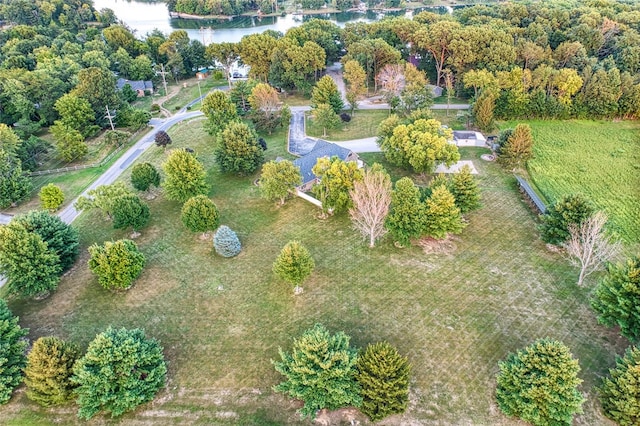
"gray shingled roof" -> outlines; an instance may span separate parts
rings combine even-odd
[[[122,78],[119,78],[116,83],[117,89],[120,90],[126,85],[129,84],[134,91],[143,90],[141,91],[148,90],[153,90],[153,85],[152,81],[144,81],[140,80],[136,81],[127,80]]]
[[[350,154],[351,150],[323,140],[318,140],[318,141],[312,150],[307,154],[293,161],[293,164],[299,167],[302,178],[303,184],[307,183],[315,179],[317,177],[312,173],[312,169],[316,164],[318,158],[326,157],[331,158],[335,156],[339,157],[341,160],[345,160]]]

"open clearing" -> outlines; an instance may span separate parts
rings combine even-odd
[[[548,252],[537,236],[535,217],[521,200],[513,179],[495,164],[480,160],[483,149],[462,148],[462,159],[475,161],[482,190],[483,208],[467,216],[470,223],[456,242],[453,252],[426,255],[421,247],[397,249],[388,238],[372,251],[352,229],[346,214],[320,221],[316,207],[296,198],[279,207],[260,198],[253,176],[220,175],[212,159],[214,139],[202,131],[202,121],[178,124],[168,132],[174,141],[170,148],[192,147],[209,170],[210,194],[222,213],[222,222],[238,233],[244,249],[237,258],[224,259],[213,254],[212,244],[187,231],[179,221],[180,205],[160,196],[151,201],[151,221],[137,241],[148,262],[135,286],[126,293],[112,293],[102,289],[86,267],[88,244],[127,237],[129,233],[113,230],[97,211],[86,213],[77,220],[82,242],[82,257],[51,298],[40,301],[10,300],[10,306],[30,332],[30,339],[52,334],[85,345],[108,326],[143,327],[148,335],[160,339],[169,363],[168,385],[154,401],[117,420],[99,416],[91,424],[153,425],[158,424],[257,425],[306,424],[296,413],[297,403],[271,391],[280,378],[269,361],[278,357],[278,346],[289,350],[293,338],[318,321],[333,331],[344,330],[358,347],[386,339],[412,362],[411,397],[407,414],[391,418],[384,424],[491,425],[520,424],[500,414],[494,400],[495,376],[499,359],[541,337],[557,338],[567,344],[580,362],[586,403],[576,425],[610,424],[601,414],[593,387],[627,345],[616,333],[598,325],[588,303],[589,288],[576,288],[577,273],[559,255]],[[271,264],[282,246],[291,239],[300,239],[315,257],[316,269],[304,286],[304,294],[294,297],[292,288],[272,276]],[[0,418],[8,425],[85,424],[76,419],[76,408],[40,409],[19,392],[9,404],[0,408]],[[286,155],[284,130],[268,138],[267,160]],[[163,150],[151,147],[141,159],[159,165],[167,157]],[[366,154],[366,160],[380,160],[382,154]]]
[[[534,157],[527,165],[529,173],[533,182],[550,203],[566,194],[581,193],[588,197],[609,216],[612,229],[616,232],[628,243],[640,243],[640,123],[632,121],[611,122],[607,121],[571,120],[573,121],[524,121],[532,127],[534,139]],[[510,123],[502,128],[514,127],[516,123]]]

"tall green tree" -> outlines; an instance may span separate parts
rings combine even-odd
[[[84,99],[90,103],[96,117],[103,117],[106,113],[107,105],[111,110],[119,108],[121,102],[116,89],[116,79],[112,72],[108,70],[96,67],[89,67],[79,71],[78,76],[78,83],[71,94]],[[104,118],[97,121],[104,123]]]
[[[619,326],[621,334],[634,342],[640,341],[640,312],[638,308],[640,304],[640,256],[635,256],[624,263],[610,264],[608,268],[608,273],[599,284],[594,293],[591,304],[598,315],[598,321],[608,326]]]
[[[277,161],[271,161],[263,165],[259,182],[260,190],[263,197],[271,201],[279,201],[280,205],[284,205],[286,199],[290,191],[302,184],[302,178],[298,167],[288,160]]]
[[[19,136],[15,133],[13,129],[8,126],[4,123],[0,123],[0,149],[11,155],[16,155],[22,142]]]
[[[64,194],[60,187],[52,183],[49,183],[41,188],[39,192],[39,196],[42,208],[52,212],[57,211],[64,201]]]
[[[357,100],[366,93],[366,82],[367,76],[365,71],[358,61],[352,59],[344,63],[343,68],[344,68],[343,77],[346,83],[346,94],[345,96],[350,105],[350,108],[352,115],[357,108]]]
[[[264,159],[264,153],[258,142],[257,133],[246,124],[241,122],[232,122],[221,133],[218,139],[218,146],[215,152],[215,159],[223,172],[234,172],[242,174],[246,174],[253,173],[262,163]]]
[[[324,103],[316,105],[312,111],[314,121],[323,129],[323,137],[327,137],[327,129],[334,129],[340,126],[341,122],[340,118],[334,111],[329,104]]]
[[[353,206],[349,191],[353,190],[355,183],[363,180],[364,174],[355,161],[344,161],[337,157],[330,158],[322,157],[317,160],[316,164],[312,169],[313,174],[318,177],[319,182],[313,186],[312,191],[320,200],[322,203],[323,212],[332,211],[336,213],[346,211]]]
[[[513,132],[509,137],[505,145],[501,147],[498,158],[499,163],[512,168],[524,166],[533,156],[533,138],[531,128],[528,124],[518,124],[515,128]]]
[[[205,97],[202,103],[202,111],[208,119],[206,126],[208,132],[212,135],[217,135],[231,122],[238,118],[235,104],[231,100],[228,94],[220,90],[214,90]]]
[[[280,101],[277,91],[269,85],[264,83],[259,83],[253,89],[248,99],[251,107],[250,117],[259,131],[266,131],[270,134],[279,126],[287,124],[289,122],[283,123],[283,106]]]
[[[356,366],[357,370],[356,379],[361,388],[362,404],[359,409],[373,421],[377,421],[393,414],[403,413],[407,409],[409,388],[410,365],[407,358],[400,355],[396,348],[384,341],[367,346],[359,355]]]
[[[88,262],[89,268],[98,278],[99,283],[106,289],[115,290],[124,290],[129,288],[141,273],[145,263],[145,257],[138,249],[137,245],[131,240],[124,239],[113,242],[105,242],[103,246],[93,244],[88,250],[91,256]]]
[[[460,210],[456,205],[454,197],[445,186],[441,185],[433,189],[431,196],[426,200],[425,221],[426,219],[425,233],[433,238],[440,239],[444,238],[449,234],[457,234],[461,232],[464,227]]]
[[[45,211],[29,211],[29,213],[17,215],[13,218],[12,222],[20,225],[25,228],[28,232],[37,234],[46,244],[48,249],[56,254],[59,258],[61,273],[71,268],[77,259],[79,252],[79,234],[76,228],[71,225],[66,223],[58,216]]]
[[[132,195],[134,194],[127,188],[123,182],[117,182],[107,185],[101,185],[94,189],[87,192],[87,197],[80,196],[75,204],[75,208],[79,210],[86,210],[96,208],[100,210],[107,218],[111,219],[113,214],[113,207],[116,199],[123,196]]]
[[[471,173],[471,168],[465,164],[459,172],[454,174],[449,189],[455,199],[455,204],[463,214],[479,208],[480,206],[480,190],[475,179]]]
[[[27,198],[31,191],[32,187],[31,181],[23,172],[20,160],[14,157],[2,149],[0,149],[0,208],[6,208]]]
[[[616,362],[616,368],[609,370],[609,377],[604,377],[602,385],[599,389],[600,399],[605,415],[618,424],[622,426],[632,426],[640,423],[640,349],[637,347],[631,347],[626,350],[624,357],[617,357]]]
[[[570,225],[580,226],[584,220],[592,216],[595,212],[595,207],[590,200],[580,194],[569,194],[556,201],[553,205],[548,208],[547,213],[541,216],[541,224],[540,228],[542,240],[547,243],[556,245],[560,245],[569,239],[570,235],[569,230]]]
[[[339,332],[333,335],[321,324],[317,324],[312,328],[306,331],[298,338],[294,339],[293,350],[289,353],[279,349],[280,361],[272,361],[277,371],[287,379],[273,388],[278,391],[305,402],[301,412],[303,416],[313,418],[318,410],[326,408],[332,410],[348,406],[360,406],[362,398],[359,394],[360,389],[355,377],[356,373],[357,351],[349,346],[350,338],[343,332]]]
[[[24,297],[30,297],[45,294],[57,288],[60,278],[61,269],[59,256],[49,248],[39,235],[34,232],[28,232],[22,224],[14,223],[0,227],[0,271],[7,279],[8,287],[11,292]]]
[[[419,237],[425,233],[426,219],[426,208],[420,199],[420,191],[409,177],[405,177],[398,180],[395,184],[392,194],[390,210],[386,220],[386,227],[394,238],[400,243],[404,245],[408,244],[411,239]]]
[[[473,104],[472,113],[474,121],[477,127],[484,132],[491,132],[495,127],[495,114],[494,116],[497,96],[493,91],[483,91]]]
[[[186,201],[181,210],[181,219],[183,223],[190,231],[195,232],[205,233],[209,231],[213,231],[219,226],[220,216],[219,210],[213,201],[204,195],[198,195]]]
[[[271,63],[271,56],[278,43],[277,39],[271,35],[262,33],[264,34],[254,34],[243,37],[239,44],[239,52],[242,62],[250,67],[250,76],[255,78],[261,81],[266,82],[268,78],[269,70]]]
[[[574,414],[580,413],[584,398],[577,388],[582,381],[578,376],[580,368],[577,360],[573,358],[568,348],[557,340],[541,339],[516,353],[511,353],[505,361],[499,362],[500,371],[497,377],[496,397],[501,411],[507,415],[517,417],[534,425],[571,425]]]
[[[70,93],[67,93],[57,100],[55,104],[55,108],[61,118],[55,122],[60,126],[66,128],[70,128],[79,132],[85,138],[93,135],[100,128],[94,125],[96,115],[91,106],[88,100]]]
[[[60,123],[51,126],[50,130],[53,135],[57,152],[59,157],[66,162],[70,162],[83,158],[88,152],[88,147],[83,136],[80,132],[65,125]]]
[[[41,337],[35,341],[27,359],[27,365],[24,371],[27,390],[26,394],[29,399],[45,407],[67,403],[72,399],[75,386],[71,381],[74,363],[80,356],[79,348],[56,337]]]
[[[141,200],[139,196],[130,194],[118,197],[114,200],[113,207],[113,227],[116,229],[124,229],[131,227],[135,233],[149,222],[150,213],[149,206]]]
[[[138,163],[132,168],[131,179],[132,186],[139,191],[148,191],[152,186],[156,187],[160,187],[160,175],[156,168],[151,163],[145,162],[143,163]]]
[[[22,382],[23,370],[26,365],[26,360],[25,351],[27,346],[27,342],[24,338],[28,333],[28,329],[22,329],[18,323],[19,318],[15,317],[8,307],[4,299],[0,299],[0,347],[2,355],[0,358],[0,404],[4,404],[10,399],[14,389]]]
[[[165,383],[167,370],[162,349],[157,340],[147,338],[141,329],[115,329],[110,327],[105,332],[98,334],[88,347],[86,354],[75,363],[73,380],[78,386],[77,390],[79,410],[78,417],[85,419],[90,419],[101,411],[109,412],[114,418],[132,410],[141,404],[151,401]]]
[[[224,70],[229,87],[233,86],[231,79],[231,72],[234,65],[239,60],[239,47],[237,43],[227,42],[221,42],[219,43],[212,43],[207,46],[206,49],[205,57],[215,65],[220,64]]]
[[[297,293],[299,290],[299,286],[312,272],[315,267],[315,263],[308,250],[298,241],[289,241],[283,248],[274,262],[272,269],[277,276],[287,282],[295,286],[294,292]]]
[[[173,150],[169,155],[167,159],[162,166],[166,176],[163,185],[167,198],[174,201],[183,202],[194,196],[207,193],[209,189],[206,179],[206,173],[202,164],[194,155],[183,150]]]
[[[329,76],[325,74],[317,83],[312,92],[311,101],[312,107],[316,108],[321,104],[328,104],[336,114],[340,114],[340,113],[344,107],[342,96],[334,80]]]

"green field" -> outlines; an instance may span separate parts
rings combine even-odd
[[[174,148],[193,147],[209,171],[210,195],[221,211],[222,222],[237,231],[244,248],[238,257],[226,260],[214,254],[212,244],[187,231],[179,221],[180,205],[161,196],[150,201],[152,220],[137,240],[148,264],[133,288],[120,294],[103,290],[87,269],[87,248],[91,243],[127,237],[127,232],[116,231],[95,211],[83,215],[77,220],[82,242],[82,257],[52,296],[42,301],[11,300],[9,304],[33,338],[53,334],[85,345],[108,325],[145,328],[147,334],[160,340],[169,363],[168,384],[154,401],[115,421],[101,416],[90,424],[154,425],[158,424],[219,425],[311,425],[296,414],[299,404],[271,391],[280,378],[269,361],[278,357],[278,347],[290,348],[293,338],[318,321],[333,331],[344,330],[358,347],[385,339],[407,355],[413,366],[409,409],[405,415],[393,417],[383,424],[494,425],[520,424],[498,413],[494,395],[498,360],[541,337],[558,338],[569,346],[581,365],[582,390],[588,399],[576,425],[607,424],[600,411],[594,388],[627,344],[613,332],[598,325],[588,303],[589,289],[576,287],[577,272],[560,256],[547,251],[537,235],[535,217],[521,200],[512,177],[494,164],[478,159],[483,150],[463,149],[463,158],[475,160],[483,196],[483,208],[468,215],[469,226],[442,252],[427,254],[418,246],[398,250],[388,238],[373,250],[353,230],[346,215],[319,220],[319,210],[301,199],[291,199],[282,208],[260,198],[253,176],[220,175],[212,159],[214,140],[202,131],[202,120],[175,126],[170,132]],[[272,276],[271,265],[281,247],[291,239],[301,239],[313,256],[317,267],[299,296],[293,296],[292,288]],[[74,406],[44,410],[29,402],[22,391],[0,410],[4,424],[86,424],[76,419]],[[284,131],[268,137],[267,157],[285,156]],[[141,158],[159,165],[167,157],[163,150],[152,147]],[[367,160],[380,160],[380,154],[369,154]]]
[[[628,243],[640,243],[640,123],[633,121],[624,121],[618,122],[577,120],[575,121],[526,121],[532,127],[534,139],[534,158],[528,162],[527,168],[532,181],[550,203],[569,193],[582,193],[592,200],[598,208],[604,210],[610,218],[611,229],[617,233]]]

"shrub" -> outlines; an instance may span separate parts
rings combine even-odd
[[[131,177],[132,186],[137,190],[142,191],[147,191],[152,185],[158,187],[160,183],[160,175],[156,168],[151,164],[147,162],[137,164],[132,168]]]
[[[618,424],[624,426],[631,426],[640,424],[640,349],[636,347],[627,348],[624,358],[617,357],[616,368],[610,370],[610,377],[604,378],[602,386],[599,390],[601,403],[606,416],[613,420]]]
[[[339,115],[341,120],[346,123],[350,122],[351,118],[350,114],[344,112]]]
[[[147,224],[150,216],[149,206],[136,195],[125,195],[115,199],[113,205],[113,225],[114,229],[124,229],[131,227],[135,232]]]
[[[167,146],[172,143],[172,141],[169,135],[165,131],[161,130],[155,134],[154,139],[155,142],[157,146],[162,147],[166,149]]]
[[[0,299],[0,347],[1,351],[0,360],[0,403],[6,403],[10,398],[14,389],[19,385],[22,380],[22,371],[26,364],[26,358],[24,353],[27,343],[23,338],[28,334],[28,330],[20,327],[18,323],[18,318],[13,315],[3,299]]]
[[[91,256],[88,263],[91,271],[98,276],[99,283],[106,289],[127,289],[131,286],[133,282],[141,273],[145,263],[145,256],[138,250],[137,246],[133,241],[124,239],[113,242],[105,242],[104,246],[99,246],[95,243],[88,249]]]
[[[114,329],[110,327],[104,332],[98,335],[89,345],[86,353],[74,366],[73,382],[78,385],[76,392],[78,396],[77,402],[80,408],[78,414],[80,418],[89,419],[102,410],[109,412],[115,417],[133,409],[141,404],[152,400],[159,389],[164,385],[167,371],[162,348],[156,340],[146,338],[143,331],[139,329]]]
[[[225,225],[221,225],[217,230],[213,238],[213,242],[216,253],[224,257],[233,257],[240,253],[241,249],[241,244],[235,232]]]
[[[66,403],[73,397],[72,393],[75,386],[70,380],[73,373],[72,367],[80,354],[78,348],[74,345],[67,343],[56,337],[43,337],[36,340],[27,358],[27,366],[25,370],[25,383],[27,387],[26,395],[31,400],[43,406],[57,405]]]
[[[151,105],[150,110],[152,112],[157,112],[161,109],[159,104],[154,103],[154,104]]]
[[[61,206],[64,201],[64,196],[63,192],[59,187],[52,183],[49,183],[41,188],[39,195],[40,200],[42,208],[53,212],[57,210]]]
[[[203,233],[215,230],[219,224],[220,214],[214,202],[205,195],[198,195],[191,198],[184,203],[181,212],[181,219],[183,223],[190,231]]]

